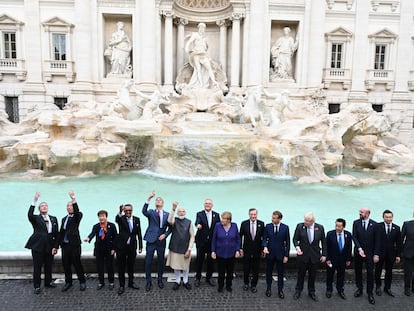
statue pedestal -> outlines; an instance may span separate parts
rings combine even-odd
[[[221,102],[222,92],[220,89],[213,89],[200,88],[196,89],[183,89],[182,95],[188,98],[187,102],[193,105],[195,109],[193,110],[200,112],[205,112],[209,110],[213,106]]]

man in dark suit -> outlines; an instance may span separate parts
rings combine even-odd
[[[354,297],[360,297],[363,293],[362,273],[363,263],[365,263],[367,279],[367,288],[368,300],[370,304],[375,304],[375,300],[373,295],[374,277],[374,269],[373,256],[375,235],[374,234],[374,230],[376,223],[374,220],[370,219],[370,208],[363,207],[359,211],[360,218],[354,221],[353,226],[352,234],[355,247],[354,248],[354,255],[355,263],[354,265],[357,289],[354,294]]]
[[[337,278],[336,287],[338,294],[342,299],[346,299],[344,288],[345,269],[350,266],[352,255],[352,237],[351,233],[345,230],[346,222],[343,218],[337,218],[335,224],[335,230],[329,231],[326,236],[327,256],[326,261],[327,265],[326,294],[326,298],[331,298],[333,289],[333,281],[335,270],[337,274]]]
[[[162,279],[164,270],[164,264],[166,243],[166,239],[171,232],[171,229],[168,223],[168,219],[169,213],[163,210],[164,200],[160,197],[155,198],[155,209],[148,210],[150,200],[155,196],[155,192],[152,192],[143,207],[142,212],[148,219],[148,227],[145,233],[144,240],[147,242],[146,245],[145,270],[146,274],[146,291],[150,291],[152,287],[151,267],[155,251],[157,251],[158,269],[158,287],[161,289],[165,287]]]
[[[313,214],[309,212],[310,213],[305,214],[303,223],[299,223],[296,228],[294,233],[293,242],[297,252],[297,256],[298,274],[294,297],[295,300],[299,299],[303,288],[306,271],[308,271],[308,294],[311,299],[318,302],[318,300],[315,294],[315,282],[317,269],[320,262],[324,263],[326,259],[326,247],[324,227],[322,225],[315,223],[315,219]]]
[[[274,264],[276,263],[278,274],[278,292],[279,298],[284,299],[283,287],[284,285],[284,266],[288,261],[290,249],[290,238],[289,227],[281,222],[283,216],[280,211],[274,211],[272,215],[272,223],[266,225],[263,236],[263,240],[264,254],[266,254],[266,278],[267,288],[265,294],[269,298],[271,295],[272,276]]]
[[[411,291],[414,292],[414,280],[413,276],[414,268],[414,220],[404,222],[402,229],[403,254],[404,258],[404,293],[407,297],[411,295]]]
[[[139,289],[138,285],[134,283],[134,266],[138,247],[138,252],[141,253],[143,246],[141,229],[139,217],[132,216],[133,208],[131,204],[120,205],[119,215],[118,213],[115,220],[118,225],[119,233],[116,239],[116,251],[119,282],[120,286],[118,292],[119,295],[123,294],[125,289],[125,266],[128,274],[128,287],[134,289]]]
[[[81,241],[79,231],[79,225],[83,215],[80,211],[73,191],[68,192],[72,202],[67,202],[67,209],[68,215],[62,218],[61,227],[58,243],[62,249],[62,262],[65,274],[65,284],[62,289],[62,293],[72,287],[72,273],[71,266],[73,265],[77,274],[78,279],[80,283],[80,290],[83,291],[86,289],[86,280],[83,267],[81,261]]]
[[[196,267],[195,286],[198,287],[200,286],[201,274],[204,261],[206,259],[206,283],[212,286],[216,286],[211,278],[213,273],[213,260],[211,257],[211,240],[216,223],[220,222],[220,217],[218,213],[212,210],[213,206],[213,201],[210,199],[206,199],[204,203],[204,209],[196,214],[196,218],[195,225],[197,229],[195,239],[197,252],[196,259]]]
[[[385,210],[383,213],[383,218],[384,222],[378,223],[375,227],[375,241],[374,256],[373,260],[375,264],[375,273],[376,293],[379,297],[381,294],[381,275],[383,267],[385,267],[384,292],[393,298],[395,296],[391,290],[392,276],[392,270],[394,262],[398,264],[400,261],[402,248],[402,244],[400,227],[392,222],[393,220],[393,213],[389,210]]]
[[[33,268],[33,276],[34,294],[40,294],[41,272],[43,265],[45,278],[44,280],[45,286],[51,288],[56,287],[52,282],[52,267],[54,256],[57,252],[56,245],[58,237],[58,225],[57,218],[48,214],[48,204],[42,201],[39,205],[39,215],[34,215],[34,209],[40,195],[40,193],[36,192],[33,202],[29,208],[28,213],[28,218],[33,227],[34,232],[26,243],[25,247],[32,250]]]
[[[252,273],[251,286],[251,290],[253,293],[257,293],[258,273],[259,273],[260,259],[262,251],[262,242],[264,227],[264,222],[257,219],[257,211],[254,207],[249,210],[249,219],[242,222],[240,229],[240,236],[241,244],[240,248],[243,259],[244,283],[243,290],[247,291],[249,289],[250,277],[250,272]]]

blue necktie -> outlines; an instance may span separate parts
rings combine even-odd
[[[339,250],[341,254],[343,250],[342,234],[340,234],[339,233],[338,238]]]

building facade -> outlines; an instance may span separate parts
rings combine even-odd
[[[260,85],[271,91],[288,89],[292,97],[303,98],[316,90],[322,90],[331,112],[338,111],[342,105],[355,102],[368,104],[377,112],[388,111],[399,120],[397,129],[399,137],[414,145],[414,1],[408,0],[150,0],[2,0],[0,6],[0,110],[6,111],[10,120],[16,123],[30,112],[53,103],[61,108],[68,102],[90,101],[105,102],[114,98],[121,82],[132,77],[137,88],[145,92],[159,88],[170,92],[174,90],[175,80],[181,67],[188,61],[184,46],[189,34],[196,31],[198,23],[205,23],[211,58],[217,60],[227,75],[230,92],[242,92],[250,87]],[[120,32],[128,43],[121,53],[123,71],[115,70],[113,41]]]

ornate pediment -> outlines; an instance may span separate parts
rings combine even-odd
[[[325,33],[325,36],[327,40],[333,40],[337,39],[350,41],[349,40],[352,38],[353,34],[353,33],[342,27],[339,27],[327,33]]]
[[[51,31],[58,30],[63,31],[61,30],[71,31],[71,30],[74,26],[73,24],[69,23],[62,19],[58,17],[54,17],[52,18],[47,20],[42,23],[45,29],[45,31]]]
[[[386,28],[385,28],[370,35],[369,34],[369,38],[372,40],[370,41],[381,42],[394,42],[398,37],[398,35]]]
[[[18,30],[24,23],[17,20],[5,14],[4,14],[0,16],[0,29],[3,29]]]

